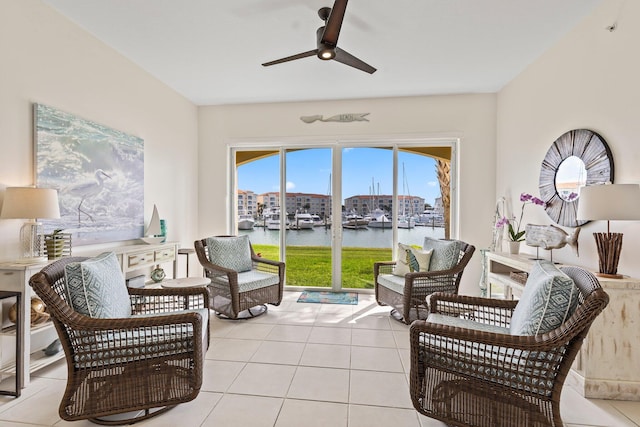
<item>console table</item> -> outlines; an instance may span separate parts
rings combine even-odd
[[[7,326],[0,329],[0,374],[15,374],[17,365],[21,371],[20,380],[20,388],[25,387],[30,381],[30,373],[61,359],[64,355],[62,351],[52,356],[46,356],[42,350],[50,344],[57,336],[55,329],[50,321],[34,327],[30,326],[30,316],[31,296],[35,296],[29,284],[29,280],[32,275],[40,271],[50,261],[44,261],[40,263],[26,264],[18,262],[6,262],[0,263],[0,291],[20,292],[22,296],[20,304],[19,321],[21,329],[18,333],[15,327],[8,322],[8,310],[13,303],[8,300],[0,306],[1,310],[0,326]],[[81,256],[94,256],[106,251],[113,251],[118,257],[123,273],[128,276],[141,272],[158,264],[172,262],[173,277],[176,278],[178,242],[168,242],[160,244],[142,244],[122,246],[87,251],[77,254]],[[16,364],[15,355],[16,345],[22,348],[20,363]]]
[[[587,398],[627,400],[640,400],[640,330],[637,311],[640,306],[640,280],[632,278],[614,279],[598,277],[599,282],[610,298],[609,304],[593,323],[568,376],[567,382]],[[535,262],[530,255],[515,255],[486,251],[485,260],[487,290],[490,296],[492,288],[504,288],[504,298],[518,298],[525,286],[512,279],[510,273],[528,273]]]

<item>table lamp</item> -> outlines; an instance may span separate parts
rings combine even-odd
[[[20,233],[20,240],[22,245],[23,253],[22,258],[36,260],[39,256],[39,248],[38,241],[39,229],[41,224],[37,222],[37,218],[47,218],[49,219],[60,218],[57,190],[44,188],[22,187],[8,187],[6,190],[0,218],[7,219],[29,219],[21,228]]]
[[[607,233],[593,233],[596,242],[599,259],[599,271],[596,275],[609,278],[620,278],[624,277],[616,272],[622,247],[622,233],[611,233],[609,224],[610,220],[640,220],[640,184],[606,184],[602,185],[583,186],[580,190],[577,213],[577,220],[607,220]]]

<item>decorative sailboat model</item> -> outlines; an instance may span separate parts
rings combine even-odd
[[[145,234],[145,236],[140,238],[146,243],[149,244],[155,244],[165,242],[163,241],[167,238],[161,234],[161,226],[159,216],[156,205],[154,203],[153,213]]]

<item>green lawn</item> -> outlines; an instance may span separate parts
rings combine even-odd
[[[286,283],[291,286],[326,287],[331,287],[331,251],[330,247],[306,246],[287,246],[286,273]],[[343,248],[342,264],[342,288],[358,288],[373,289],[373,265],[375,261],[391,260],[391,249],[383,248]],[[279,258],[279,250],[277,246],[253,244],[254,251],[261,254],[264,258],[276,260]]]

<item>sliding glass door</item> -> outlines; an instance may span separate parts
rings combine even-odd
[[[445,220],[445,212],[451,212],[451,206],[443,206],[442,187],[450,194],[450,174],[445,185],[438,179],[437,160],[450,164],[446,171],[451,171],[452,146],[390,144],[378,146],[337,147],[333,145],[313,147],[275,147],[269,150],[233,150],[235,198],[232,233],[248,234],[256,251],[266,258],[285,261],[287,265],[286,285],[295,287],[332,289],[373,289],[373,262],[394,259],[394,248],[398,242],[421,246],[425,236],[445,237],[445,227],[452,222]]]

